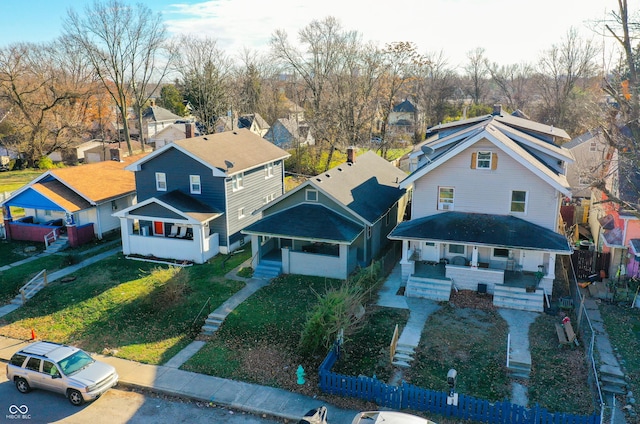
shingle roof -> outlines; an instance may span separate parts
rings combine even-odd
[[[166,109],[158,106],[150,106],[144,111],[142,116],[143,120],[148,120],[157,122],[170,121],[185,119],[177,115]]]
[[[231,175],[271,162],[287,158],[289,153],[246,129],[235,130],[180,140],[173,143],[204,162]],[[170,143],[167,147],[173,146]]]
[[[410,113],[416,112],[416,108],[412,102],[407,99],[404,100],[404,101],[398,104],[393,107],[393,112],[412,112]]]
[[[370,222],[374,222],[378,219],[396,202],[403,196],[405,190],[399,188],[399,183],[405,178],[407,174],[373,152],[369,151],[356,157],[354,163],[345,163],[309,179],[312,183],[362,217]]]
[[[494,247],[553,251],[563,254],[570,254],[572,250],[565,236],[552,231],[514,216],[456,212],[446,212],[400,223],[389,235],[389,239],[411,239],[481,245]]]
[[[291,238],[340,243],[352,243],[364,229],[364,226],[354,222],[320,204],[310,204],[304,203],[264,217],[260,220],[245,228],[242,232],[247,234],[266,235],[276,237],[280,236]]]
[[[129,215],[162,218],[179,219],[183,219],[181,215],[189,217],[200,222],[205,222],[223,213],[217,209],[191,196],[178,190],[175,190],[164,194],[128,208],[124,212],[128,212]],[[166,207],[166,205],[180,212],[180,214]]]
[[[72,189],[78,194],[90,201],[94,203],[98,203],[134,192],[136,191],[134,174],[124,168],[136,160],[140,159],[145,155],[136,155],[138,156],[126,157],[121,162],[115,161],[107,161],[64,168],[54,169],[49,172],[51,176]],[[48,185],[49,190],[55,190],[56,185]],[[59,191],[58,194],[63,196],[63,192]],[[43,183],[35,183],[38,184],[45,186]]]

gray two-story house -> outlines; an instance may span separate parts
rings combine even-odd
[[[219,253],[229,253],[244,244],[245,236],[239,231],[259,219],[261,215],[254,212],[284,194],[284,160],[290,154],[246,129],[235,131],[215,134],[175,141],[134,162],[125,169],[135,172],[137,204],[114,214],[120,219],[124,255],[138,254],[147,257],[167,258],[202,263]]]

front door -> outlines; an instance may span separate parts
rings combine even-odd
[[[421,259],[425,261],[436,262],[440,260],[438,246],[436,243],[428,242],[424,242],[422,249],[422,257]]]
[[[154,234],[157,235],[164,235],[164,223],[162,222],[154,221]]]

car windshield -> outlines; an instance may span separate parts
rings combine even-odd
[[[88,354],[83,351],[78,351],[73,354],[58,362],[58,364],[62,372],[66,375],[72,375],[95,361]]]

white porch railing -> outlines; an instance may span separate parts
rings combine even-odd
[[[28,299],[32,297],[41,289],[47,286],[48,283],[46,269],[44,269],[35,276],[27,283],[19,289],[22,305],[24,305]]]

